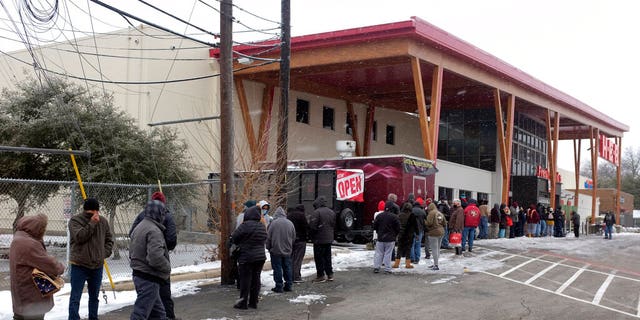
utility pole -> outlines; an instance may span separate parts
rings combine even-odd
[[[232,272],[233,268],[230,256],[228,243],[231,232],[235,206],[234,197],[234,167],[233,163],[234,155],[233,149],[234,143],[233,94],[232,19],[232,0],[220,0],[220,56],[219,60],[220,72],[220,141],[220,176],[221,180],[220,193],[220,238],[218,250],[221,263],[221,285],[233,284]]]
[[[290,44],[291,40],[290,27],[290,0],[281,0],[281,46],[280,69],[279,81],[281,94],[280,101],[278,131],[276,157],[276,170],[277,184],[280,189],[278,200],[278,205],[286,210],[287,206],[287,183],[286,179],[288,156],[288,111],[290,75]]]

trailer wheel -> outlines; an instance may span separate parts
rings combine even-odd
[[[355,216],[352,210],[348,208],[346,208],[341,211],[340,216],[340,223],[343,230],[347,230],[348,231],[353,229],[355,220]]]

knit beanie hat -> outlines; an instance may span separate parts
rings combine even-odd
[[[83,208],[85,211],[94,210],[99,211],[99,201],[94,198],[87,198],[84,203]]]
[[[161,192],[154,192],[151,197],[152,200],[157,200],[163,203],[164,204],[166,204],[166,199],[165,195]]]

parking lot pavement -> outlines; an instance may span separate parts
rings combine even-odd
[[[570,249],[557,251],[532,247],[518,249],[501,247],[496,243],[478,241],[473,256],[497,262],[496,268],[476,272],[446,273],[413,273],[402,269],[393,275],[374,274],[370,268],[359,268],[336,272],[336,281],[316,284],[309,281],[295,286],[293,293],[264,295],[257,310],[241,311],[231,308],[238,294],[235,288],[214,284],[201,287],[198,294],[175,298],[176,314],[184,319],[422,319],[599,319],[639,319],[640,271],[634,261],[635,250],[605,250],[596,243],[593,250],[602,250],[602,254],[586,255],[582,251],[572,254]],[[639,247],[640,236],[618,243],[612,242],[604,244],[605,248]],[[131,311],[129,307],[104,315],[101,319],[126,319]],[[308,304],[289,301],[296,298],[310,298]],[[450,251],[444,251],[444,256],[451,255]]]

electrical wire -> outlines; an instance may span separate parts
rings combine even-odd
[[[185,24],[203,32],[212,36],[216,39],[220,37],[220,33],[213,33],[182,19],[159,8],[143,0],[137,0],[140,2],[160,12],[173,18],[174,19],[179,21]]]

